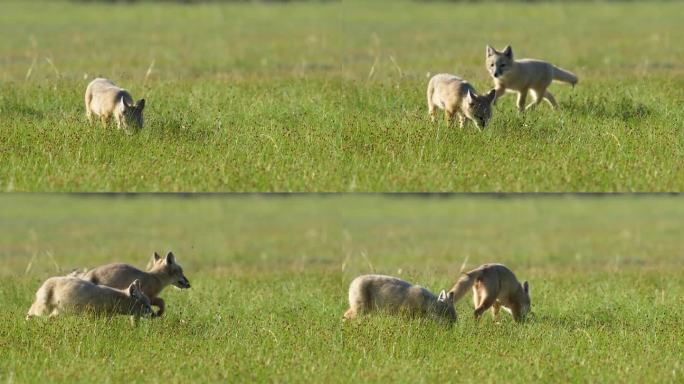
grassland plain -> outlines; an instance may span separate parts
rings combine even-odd
[[[0,381],[5,382],[205,382],[209,381],[374,382],[681,382],[684,368],[681,360],[684,254],[684,206],[680,198],[583,198],[492,199],[484,198],[424,199],[376,196],[261,198],[90,198],[8,195],[0,197],[0,305]],[[377,315],[349,325],[342,322],[349,282],[358,274],[372,272],[397,275],[436,290],[447,287],[457,279],[463,263],[468,267],[491,261],[505,262],[531,284],[534,316],[525,325],[514,324],[506,313],[498,326],[487,315],[479,325],[473,324],[470,296],[457,305],[460,321],[451,328],[420,320]],[[143,267],[154,250],[174,250],[192,283],[192,290],[164,290],[168,310],[163,318],[143,321],[135,328],[123,316],[111,319],[67,317],[52,321],[24,321],[24,316],[43,278],[79,267],[123,260]]]
[[[681,2],[517,4],[455,4],[394,1],[275,4],[208,4],[193,6],[166,4],[111,5],[64,2],[2,2],[0,9],[0,111],[0,189],[28,191],[630,191],[681,191],[684,184],[684,140],[683,127],[684,71],[680,58],[684,56]],[[470,80],[482,93],[492,86],[484,67],[484,46],[489,43],[499,48],[512,43],[516,57],[541,57],[579,74],[580,86],[552,85],[563,111],[554,113],[545,105],[523,118],[515,112],[513,95],[501,100],[487,131],[447,129],[444,124],[428,123],[425,93],[428,73],[453,72]],[[137,135],[126,136],[112,128],[86,124],[82,97],[86,84],[97,75],[110,77],[139,97],[147,97],[146,128]]]

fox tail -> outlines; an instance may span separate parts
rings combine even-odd
[[[559,68],[554,66],[553,69],[553,79],[559,81],[568,83],[574,86],[578,83],[578,79],[576,75],[568,71]]]
[[[480,274],[476,271],[473,272],[465,273],[456,283],[449,292],[450,294],[453,293],[453,302],[455,303],[458,301],[470,290],[477,280]]]

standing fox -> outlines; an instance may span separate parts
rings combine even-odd
[[[161,316],[165,309],[165,301],[157,295],[168,285],[173,285],[182,289],[190,288],[189,280],[185,277],[181,266],[176,262],[174,254],[170,251],[164,259],[156,252],[154,252],[152,264],[147,272],[140,270],[133,266],[127,264],[117,263],[100,266],[82,273],[73,273],[69,276],[75,276],[96,284],[121,289],[126,287],[135,280],[139,280],[142,292],[150,298],[151,304],[157,306],[159,309],[155,316]]]
[[[97,313],[112,315],[118,314],[131,315],[137,320],[140,316],[147,316],[153,313],[148,297],[141,292],[139,280],[135,280],[125,289],[121,290],[104,286],[100,286],[76,277],[53,277],[46,280],[36,293],[36,299],[28,311],[27,319],[36,316],[47,316],[51,318],[67,312],[80,313],[91,311]]]
[[[427,316],[452,322],[456,321],[456,315],[451,294],[446,294],[443,289],[438,297],[425,288],[417,285],[413,285],[399,278],[381,275],[362,275],[352,281],[349,288],[349,300],[350,308],[344,313],[344,318],[351,320],[360,314],[372,312],[378,310],[385,310],[391,313],[405,312],[411,315]]]
[[[466,122],[466,118],[474,122],[479,129],[484,129],[491,116],[491,108],[495,95],[495,91],[491,90],[486,96],[478,96],[473,86],[466,81],[454,75],[448,74],[437,74],[430,79],[427,90],[427,97],[428,111],[433,123],[435,120],[435,106],[445,111],[445,117],[449,125],[451,125],[454,115],[458,114],[460,127],[463,128]]]
[[[496,95],[493,103],[508,90],[518,92],[517,107],[521,112],[535,106],[545,99],[554,109],[558,106],[554,97],[547,89],[553,80],[565,82],[574,85],[578,82],[577,76],[569,72],[544,61],[529,59],[514,60],[511,46],[507,46],[501,53],[487,44],[486,51],[486,67],[494,81]],[[525,103],[528,91],[533,91],[534,101],[525,108]]]
[[[107,125],[113,116],[117,124],[118,129],[127,129],[132,126],[133,128],[142,129],[143,125],[143,112],[145,105],[145,100],[141,99],[135,103],[129,92],[117,86],[109,80],[104,78],[97,78],[90,82],[86,89],[85,98],[86,115],[89,121],[92,121],[92,114],[99,116],[103,126]]]
[[[463,275],[447,294],[453,296],[453,302],[460,300],[472,286],[475,310],[474,315],[477,320],[490,306],[492,315],[496,320],[500,308],[502,307],[512,314],[515,321],[521,322],[530,310],[531,303],[529,293],[529,285],[527,281],[520,284],[513,272],[503,264],[485,264]]]

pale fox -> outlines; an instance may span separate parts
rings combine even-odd
[[[72,276],[76,276],[96,284],[122,289],[129,285],[133,280],[139,280],[142,291],[150,298],[151,304],[158,307],[159,309],[155,316],[160,316],[164,313],[165,307],[165,301],[157,295],[168,285],[173,285],[184,290],[191,287],[189,281],[185,276],[182,268],[176,261],[174,254],[170,251],[163,259],[156,251],[154,253],[151,264],[146,272],[127,264],[118,263],[105,265],[97,267],[82,273],[73,273]]]
[[[52,318],[64,313],[91,313],[111,315],[121,314],[126,315],[132,315],[135,319],[153,314],[149,299],[140,289],[140,281],[135,280],[127,288],[122,290],[94,284],[88,281],[75,277],[65,276],[67,277],[52,277],[45,281],[37,292],[35,301],[30,308],[27,315],[27,319],[36,316],[48,316]]]
[[[449,126],[453,121],[454,115],[458,115],[460,128],[463,128],[467,119],[473,121],[478,129],[483,129],[491,118],[492,109],[491,107],[495,93],[492,89],[487,95],[483,96],[478,95],[474,87],[464,80],[454,75],[444,73],[435,75],[429,80],[427,91],[427,97],[428,111],[432,122],[435,122],[435,107],[442,109],[445,113],[445,117]]]
[[[124,89],[117,86],[109,80],[104,78],[96,78],[88,84],[85,94],[85,99],[86,115],[89,121],[92,121],[92,114],[98,115],[104,127],[107,126],[113,116],[118,128],[128,130],[131,128],[138,129],[142,129],[143,125],[143,112],[145,105],[145,99],[141,99],[135,102],[129,92]]]
[[[473,300],[475,308],[474,315],[477,320],[490,306],[493,318],[497,319],[499,310],[502,307],[513,315],[514,320],[518,322],[524,320],[531,307],[529,292],[529,285],[526,280],[522,285],[511,270],[502,264],[485,264],[464,274],[448,293],[452,295],[454,303],[461,299],[472,286]]]
[[[564,82],[574,85],[578,82],[577,76],[570,72],[543,61],[530,59],[514,60],[511,46],[507,46],[501,53],[487,44],[486,51],[486,67],[493,79],[496,93],[494,102],[508,90],[518,92],[517,107],[521,112],[535,106],[545,100],[555,109],[558,105],[554,97],[547,89],[553,80]],[[533,93],[534,101],[525,107],[526,98],[529,90]]]
[[[380,275],[362,275],[352,281],[349,288],[349,300],[350,308],[344,313],[344,318],[350,320],[361,314],[368,313],[379,310],[383,310],[390,313],[406,313],[410,315],[429,317],[450,322],[455,322],[457,317],[453,304],[452,295],[447,295],[443,289],[438,297],[425,288],[410,283],[395,277]]]

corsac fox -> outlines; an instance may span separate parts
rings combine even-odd
[[[349,288],[349,300],[350,308],[344,313],[344,318],[350,320],[361,314],[382,310],[392,313],[406,313],[412,315],[431,317],[450,322],[456,321],[457,316],[453,306],[452,295],[446,294],[443,289],[438,297],[426,289],[418,285],[414,285],[398,278],[381,275],[362,275],[352,281]]]
[[[135,280],[125,289],[121,290],[109,287],[97,285],[77,277],[63,276],[50,278],[44,282],[37,292],[35,301],[30,308],[27,315],[27,319],[36,316],[45,316],[54,317],[64,313],[76,313],[91,312],[110,315],[120,314],[131,315],[136,319],[142,316],[147,316],[153,313],[148,297],[141,292],[139,280]]]
[[[466,118],[473,121],[479,129],[484,129],[491,116],[491,107],[495,94],[494,89],[484,96],[478,96],[473,86],[466,81],[454,75],[448,74],[437,74],[430,79],[427,90],[427,98],[428,110],[431,120],[435,122],[435,107],[442,109],[445,113],[445,117],[449,125],[452,123],[454,115],[458,115],[460,127],[463,128],[466,122]]]
[[[155,316],[161,316],[165,309],[165,302],[157,295],[168,285],[173,285],[182,289],[190,288],[189,280],[185,276],[182,268],[176,261],[174,254],[170,251],[164,259],[156,252],[154,252],[152,264],[147,272],[141,270],[131,265],[119,263],[105,265],[97,267],[82,273],[73,273],[69,276],[76,276],[96,284],[103,285],[120,289],[127,286],[134,280],[139,280],[143,292],[150,298],[151,304],[157,306],[159,309]]]
[[[492,314],[495,320],[501,307],[502,307],[512,314],[515,321],[522,321],[530,310],[531,305],[529,293],[529,285],[527,281],[520,284],[513,272],[503,264],[485,264],[464,274],[447,294],[452,295],[454,303],[461,299],[472,286],[473,300],[475,308],[474,315],[477,320],[487,309],[492,308]]]
[[[544,61],[529,59],[514,60],[511,46],[507,46],[501,53],[487,44],[486,51],[486,67],[493,79],[496,93],[493,103],[508,90],[518,92],[517,107],[521,112],[538,104],[544,99],[554,108],[558,107],[554,97],[547,89],[554,79],[574,85],[578,82],[577,76],[569,72]],[[534,96],[534,101],[525,107],[527,92],[531,90]]]
[[[133,99],[129,92],[117,86],[108,79],[100,78],[96,78],[88,84],[85,94],[85,99],[86,115],[89,121],[92,121],[92,114],[99,116],[103,126],[106,126],[113,116],[119,129],[123,128],[127,130],[131,127],[140,130],[143,126],[143,112],[145,105],[145,99],[141,99],[134,103]]]

